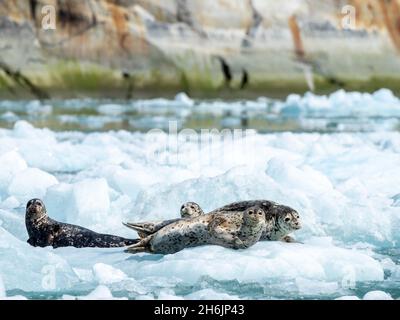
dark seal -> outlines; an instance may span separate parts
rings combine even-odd
[[[52,219],[48,216],[46,208],[43,202],[39,199],[32,199],[27,203],[25,221],[29,238],[27,242],[31,245],[37,247],[42,247],[51,246],[54,248],[71,246],[76,248],[91,247],[107,248],[128,246],[137,243],[137,240],[126,239],[118,236],[97,233],[88,229],[75,225],[59,222]]]

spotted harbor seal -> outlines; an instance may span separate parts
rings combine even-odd
[[[116,236],[104,234],[100,234],[85,228],[79,226],[58,222],[52,219],[48,216],[46,208],[43,202],[39,199],[32,199],[27,203],[25,221],[27,230],[29,237],[27,241],[30,245],[42,247],[51,246],[54,248],[71,246],[79,248],[86,247],[99,247],[104,248],[130,246],[139,240],[131,240]]]
[[[175,253],[185,248],[206,245],[218,245],[229,248],[236,249],[242,249],[250,247],[258,241],[265,230],[268,229],[272,230],[273,226],[272,219],[267,219],[264,210],[258,206],[254,206],[243,211],[230,214],[219,213],[203,215],[187,219],[181,219],[165,226],[154,233],[142,239],[137,243],[127,248],[126,252],[132,253],[147,252],[151,253],[168,254]]]
[[[138,234],[140,238],[144,238],[153,233],[159,230],[165,226],[172,223],[180,220],[180,218],[176,218],[178,219],[173,219],[161,221],[154,222],[136,223],[122,223],[126,226],[135,230]],[[187,202],[181,206],[180,210],[180,214],[182,219],[197,217],[204,214],[203,210],[197,203],[193,202]]]
[[[274,221],[274,226],[271,232],[269,230],[263,233],[260,240],[295,242],[293,238],[289,236],[290,233],[301,228],[301,224],[299,215],[297,211],[287,206],[281,205],[272,201],[264,200],[254,200],[252,201],[244,201],[232,203],[212,211],[205,215],[219,213],[226,214],[230,214],[238,212],[242,212],[252,206],[260,206],[265,211],[266,217],[272,218]],[[154,222],[134,223],[126,223],[125,225],[139,232],[139,236],[143,238],[156,232],[169,224],[180,220],[179,218],[177,219]],[[181,207],[185,208],[194,203],[197,212],[204,212],[199,205],[192,202],[188,202]],[[181,217],[182,215],[182,208],[181,210]]]

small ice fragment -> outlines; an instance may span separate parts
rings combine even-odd
[[[107,216],[108,211],[110,207],[110,201],[107,181],[102,178],[98,179],[87,179],[76,183],[73,187],[73,204],[74,209],[73,211],[77,216],[73,220],[83,224],[90,224],[99,222],[104,220]]]
[[[96,280],[101,284],[110,284],[122,281],[123,280],[127,279],[127,275],[122,271],[109,265],[102,263],[98,263],[93,266],[93,270]]]
[[[16,197],[12,196],[11,196],[7,198],[1,203],[1,208],[6,209],[14,209],[19,207],[20,205],[20,203]]]
[[[383,291],[375,290],[377,291],[371,291],[365,294],[363,298],[363,300],[393,300],[393,299],[390,294],[387,293]]]
[[[167,290],[161,290],[158,296],[158,299],[161,300],[185,300],[182,297],[176,296],[173,290],[165,289]]]
[[[180,102],[185,105],[189,107],[192,107],[194,105],[194,101],[190,98],[188,96],[186,93],[180,92],[182,93],[178,93],[175,97],[175,101]]]
[[[57,179],[52,175],[39,169],[35,168],[29,168],[25,170],[17,173],[12,180],[8,188],[8,193],[16,197],[22,201],[27,201],[32,198],[41,198],[45,195],[47,188],[58,183]]]
[[[5,288],[1,275],[0,276],[0,299],[6,297],[6,293]]]
[[[336,300],[361,300],[356,296],[343,296],[341,297],[334,299]]]
[[[125,110],[125,107],[121,105],[117,104],[107,104],[99,106],[98,111],[103,114],[111,116],[117,116],[123,114]]]
[[[101,285],[100,285],[97,287],[91,292],[86,296],[80,298],[87,300],[106,300],[113,299],[113,296],[110,290],[107,286]]]
[[[224,293],[218,292],[212,289],[204,289],[202,290],[196,291],[192,293],[185,296],[185,299],[192,300],[236,300],[241,299],[236,295],[231,295]]]

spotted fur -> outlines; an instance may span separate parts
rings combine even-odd
[[[71,246],[79,248],[86,247],[99,247],[104,248],[128,246],[138,242],[138,240],[131,240],[116,236],[105,234],[101,234],[79,226],[58,222],[48,217],[46,208],[43,202],[39,199],[32,199],[27,203],[25,220],[27,232],[30,238],[26,241],[31,245],[37,247],[42,247],[51,246],[54,248]]]
[[[180,220],[179,218],[177,219],[173,219],[161,221],[152,222],[136,223],[122,223],[126,226],[136,231],[140,238],[144,238],[151,234],[152,234],[161,229],[167,225]],[[192,218],[193,217],[197,217],[204,214],[203,210],[201,208],[197,203],[193,202],[187,202],[181,206],[180,213],[182,219]]]
[[[260,241],[275,241],[296,242],[288,235],[291,233],[301,228],[301,223],[299,215],[297,211],[287,206],[281,205],[271,201],[265,200],[254,200],[252,201],[244,201],[232,203],[217,209],[216,209],[205,215],[218,213],[225,214],[234,214],[238,212],[242,212],[250,207],[257,206],[264,210],[268,222],[273,221],[274,225],[273,229],[266,228],[261,237]],[[166,220],[153,223],[152,222],[138,223],[129,223],[125,225],[139,232],[141,237],[143,238],[155,233],[166,226],[182,219],[178,219]],[[200,206],[196,203],[196,210],[203,212]],[[181,207],[183,208],[189,204],[188,202]]]
[[[181,219],[162,228],[156,232],[143,239],[138,243],[127,248],[127,252],[132,253],[145,252],[165,254],[177,253],[185,248],[206,245],[218,245],[234,249],[242,249],[250,247],[259,240],[266,227],[266,223],[265,212],[259,207],[254,207],[242,212],[238,212],[228,215],[221,213],[202,215],[188,219]],[[271,229],[273,225],[271,221],[268,225]]]

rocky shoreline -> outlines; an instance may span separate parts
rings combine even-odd
[[[397,14],[400,10],[400,1],[382,2],[377,0],[359,1],[310,0],[306,1],[238,0],[223,1],[153,0],[86,0],[82,1],[64,0],[0,1],[0,97],[9,99],[34,98],[112,97],[121,98],[172,96],[177,92],[184,91],[194,97],[203,98],[249,98],[262,95],[282,97],[292,92],[302,93],[309,90],[324,94],[339,89],[373,92],[383,86],[400,94],[399,59],[400,33],[396,27]],[[42,10],[48,4],[55,9],[55,29],[43,29],[43,19],[47,16]],[[354,28],[343,27],[343,8],[348,4],[356,11]]]

